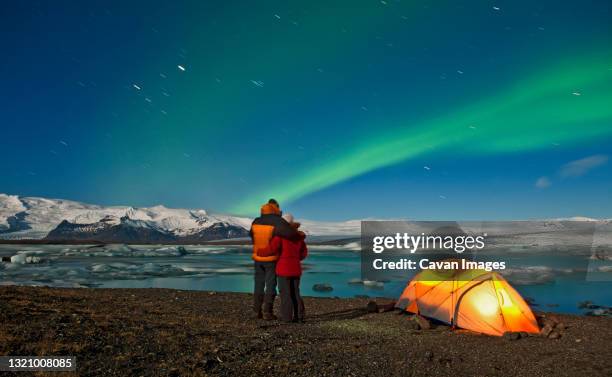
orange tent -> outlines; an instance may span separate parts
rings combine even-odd
[[[400,297],[396,306],[401,309],[435,319],[461,328],[492,335],[501,336],[505,332],[522,332],[535,333],[539,332],[537,322],[530,308],[518,292],[499,274],[482,270],[423,270],[409,283]]]

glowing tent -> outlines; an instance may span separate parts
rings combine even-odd
[[[539,332],[537,322],[530,308],[517,291],[499,274],[482,270],[423,270],[408,284],[399,299],[396,306],[401,309],[430,318],[436,319],[454,326],[491,335],[501,336],[505,332],[522,332],[535,333]]]

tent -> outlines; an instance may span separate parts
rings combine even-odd
[[[519,332],[538,333],[539,329],[535,318],[530,308],[518,292],[499,274],[482,270],[423,270],[412,279],[405,289],[397,302],[396,307],[406,311],[442,321],[453,326],[491,335],[501,336],[505,332]]]

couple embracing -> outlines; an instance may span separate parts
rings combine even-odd
[[[269,320],[277,319],[273,310],[277,281],[279,286],[281,299],[280,318],[283,322],[304,322],[304,305],[299,288],[302,271],[301,262],[307,255],[307,248],[305,242],[305,234],[299,230],[300,223],[294,221],[292,214],[282,215],[278,201],[271,199],[261,207],[261,215],[252,222],[250,233],[253,242],[254,278],[254,310],[258,318]]]

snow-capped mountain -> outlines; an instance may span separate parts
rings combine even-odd
[[[160,205],[147,208],[140,208],[116,206],[109,207],[87,204],[68,200],[39,198],[0,194],[0,238],[9,239],[86,240],[109,242],[146,242],[201,241],[232,238],[246,237],[251,222],[249,218],[207,213],[205,210],[175,209],[165,207]]]
[[[98,241],[112,243],[152,243],[195,242],[247,237],[252,218],[209,213],[202,209],[173,209],[161,205],[140,208],[124,206],[101,206],[66,200],[0,194],[0,239],[16,240],[37,239],[57,242],[66,241]],[[594,237],[599,243],[612,244],[612,219],[602,220],[581,217],[531,221],[518,221],[509,226],[507,222],[477,222],[457,223],[461,228],[471,232],[486,232],[491,235],[523,235],[566,231],[569,222],[594,223]],[[311,236],[318,236],[320,240],[358,238],[361,231],[361,220],[355,220],[340,222],[323,222],[298,219],[303,224],[301,229]],[[410,222],[416,235],[422,231],[422,225],[417,222]]]
[[[123,243],[180,242],[193,242],[247,237],[252,218],[209,213],[202,209],[173,209],[161,205],[140,208],[124,206],[102,206],[67,200],[0,194],[0,239],[18,240],[35,239],[54,241],[94,241]],[[341,222],[319,222],[300,219],[304,231],[311,236],[358,237],[360,233],[360,220]]]

